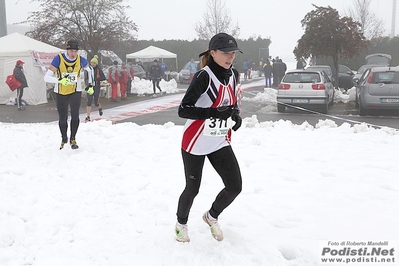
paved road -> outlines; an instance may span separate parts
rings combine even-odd
[[[271,104],[267,104],[244,100],[242,104],[242,118],[249,117],[256,115],[259,122],[271,121],[288,120],[295,124],[301,124],[306,121],[310,124],[314,126],[321,120],[329,119],[334,121],[338,126],[345,122],[352,125],[358,122],[364,122],[372,125],[389,127],[399,129],[399,117],[398,112],[393,112],[386,114],[380,114],[364,117],[359,116],[353,102],[345,103],[336,103],[331,109],[328,115],[300,110],[288,109],[286,113],[278,113],[275,105]],[[102,118],[113,121],[114,123],[131,122],[141,125],[152,123],[153,124],[164,124],[171,121],[177,125],[183,125],[185,120],[177,116],[178,103],[187,87],[187,84],[178,84],[178,88],[181,89],[181,93],[163,95],[154,98],[150,96],[130,96],[127,101],[114,103],[107,99],[101,98],[105,115]],[[50,101],[49,103],[36,106],[28,106],[26,111],[17,111],[16,106],[12,106],[0,105],[0,122],[25,123],[50,122],[54,122],[58,120],[58,114],[56,110],[54,101]],[[248,98],[253,97],[259,92],[263,92],[263,86],[259,86],[259,81],[253,81],[242,84],[249,89],[244,90],[244,97]],[[80,111],[83,122],[85,115],[85,106],[83,100]],[[92,119],[100,119],[95,108],[93,108]]]

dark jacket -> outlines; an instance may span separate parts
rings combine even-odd
[[[13,73],[16,79],[20,82],[21,82],[21,86],[18,88],[23,88],[28,87],[27,81],[25,75],[24,75],[22,67],[21,67],[18,65],[16,65]]]
[[[207,72],[203,70],[201,70],[194,75],[193,79],[186,92],[179,107],[178,113],[179,117],[191,119],[196,119],[203,120],[209,118],[209,108],[197,108],[195,104],[199,98],[208,88],[210,78]],[[231,76],[234,75],[236,83],[239,83],[239,74],[237,70],[233,68],[226,69],[218,65],[213,61],[212,57],[210,57],[210,61],[208,65],[219,81],[225,84],[227,84]],[[236,109],[238,109],[237,102],[235,105]]]
[[[152,65],[150,68],[149,72],[150,78],[154,80],[159,79],[160,79],[162,75],[162,71],[161,67],[157,64],[158,65]]]
[[[265,77],[271,77],[271,76],[273,72],[273,67],[270,62],[266,62],[264,65],[263,69]]]
[[[95,84],[93,85],[97,88],[100,88],[101,81],[107,80],[106,79],[106,78],[101,68],[97,65],[97,66],[93,68]]]

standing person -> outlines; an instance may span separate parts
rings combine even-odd
[[[119,78],[118,71],[118,61],[115,60],[113,63],[113,66],[109,68],[108,77],[108,81],[111,85],[111,102],[117,102],[116,97],[117,99],[118,87]]]
[[[265,85],[267,88],[272,87],[271,79],[273,71],[273,67],[268,59],[267,59],[263,67],[263,71],[265,76]]]
[[[128,70],[125,62],[123,62],[121,66],[121,68],[118,72],[119,78],[119,83],[121,98],[121,100],[126,100],[127,90],[127,85],[129,78]]]
[[[192,80],[194,75],[197,71],[197,65],[194,60],[194,58],[191,58],[190,62],[188,64],[187,68],[190,72],[190,84]]]
[[[286,72],[287,68],[286,64],[281,60],[283,59],[279,59],[279,66],[280,64],[279,71],[279,75],[278,73],[279,77],[278,76],[279,80],[279,81],[277,85],[278,86],[282,80]]]
[[[141,67],[145,72],[146,74],[146,78],[148,78],[148,73],[147,69],[141,61],[138,61],[137,65]]]
[[[100,98],[101,82],[102,81],[106,80],[105,76],[102,70],[98,65],[98,56],[96,55],[91,59],[90,63],[92,70],[92,76],[88,76],[88,82],[87,80],[88,86],[89,83],[94,84],[93,91],[90,89],[87,90],[87,102],[86,111],[87,115],[85,119],[85,123],[86,122],[92,121],[90,119],[91,111],[91,107],[93,100],[96,107],[98,107],[98,111],[100,116],[104,115],[103,114],[103,110],[100,102]]]
[[[69,40],[66,47],[67,51],[54,57],[48,70],[44,77],[44,81],[51,83],[55,83],[54,91],[56,94],[56,103],[59,116],[59,124],[62,140],[60,148],[61,150],[68,141],[67,131],[68,127],[68,107],[70,107],[71,116],[70,127],[70,144],[72,149],[78,149],[79,147],[76,141],[76,134],[80,123],[79,116],[79,110],[81,102],[81,98],[82,86],[80,80],[80,74],[83,67],[87,71],[89,78],[92,74],[92,70],[88,66],[88,60],[78,54],[79,44],[77,40]],[[92,87],[91,82],[86,89],[88,90]]]
[[[136,64],[139,66],[141,66],[145,71],[145,67],[142,62],[143,61],[140,61]]]
[[[281,67],[282,67],[279,61],[280,60],[273,59],[273,82],[272,87],[278,87],[280,82],[279,77],[280,72],[281,74]]]
[[[205,212],[202,218],[210,228],[212,236],[218,241],[223,240],[223,233],[218,223],[218,217],[226,207],[230,205],[242,189],[242,180],[239,166],[237,160],[230,144],[232,129],[237,130],[241,125],[241,120],[237,106],[237,85],[239,81],[238,71],[232,67],[236,51],[240,51],[234,38],[226,33],[219,33],[212,37],[207,51],[200,54],[202,69],[196,73],[183,98],[179,107],[178,113],[180,117],[188,119],[184,127],[181,150],[184,167],[186,186],[179,199],[177,211],[177,222],[175,228],[176,240],[180,242],[190,242],[187,225],[190,210],[194,199],[199,191],[205,159],[207,157],[211,164],[222,179],[225,186],[217,196],[209,210]],[[227,120],[231,117],[235,124],[231,129]]]
[[[245,82],[248,78],[248,62],[246,59],[243,63],[244,81],[245,79]]]
[[[159,84],[161,78],[162,72],[161,68],[158,64],[158,60],[154,59],[153,64],[150,68],[149,73],[151,81],[152,79],[154,95],[156,94],[156,89],[157,87],[162,95],[162,91]]]
[[[131,89],[132,81],[134,80],[134,76],[133,61],[132,59],[128,59],[127,61],[127,65],[126,65],[128,73],[128,74],[127,88],[126,86],[127,93],[125,94],[130,95],[131,93]]]
[[[259,62],[258,73],[259,77],[261,77],[263,72],[263,58],[261,58]]]
[[[159,64],[161,68],[161,77],[165,80],[166,80],[165,73],[166,72],[168,68],[166,64],[167,63],[162,62]]]
[[[28,87],[27,81],[25,76],[23,68],[23,64],[26,64],[21,60],[17,60],[13,73],[15,77],[21,84],[17,89],[17,102],[18,110],[26,110],[26,109],[22,104],[22,100],[23,92],[25,87]]]

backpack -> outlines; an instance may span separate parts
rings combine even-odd
[[[8,85],[11,90],[12,91],[16,90],[18,88],[23,84],[17,80],[14,75],[14,74],[11,75],[7,76],[6,81],[5,81],[7,85]]]

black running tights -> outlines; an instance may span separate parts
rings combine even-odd
[[[79,111],[81,103],[81,92],[74,92],[74,93],[67,95],[56,94],[57,108],[59,116],[59,126],[63,142],[68,140],[67,134],[68,124],[68,106],[70,107],[71,117],[71,131],[70,140],[74,140],[78,129],[80,120],[79,119]]]
[[[180,224],[187,224],[189,213],[193,203],[194,199],[198,193],[201,183],[202,173],[205,157],[208,157],[208,159],[214,168],[221,177],[225,187],[218,194],[209,211],[212,217],[217,218],[226,207],[230,205],[242,189],[242,180],[239,166],[236,158],[231,146],[226,146],[217,151],[207,155],[194,155],[182,150],[182,155],[184,166],[186,185],[179,199],[177,213],[177,219]]]

